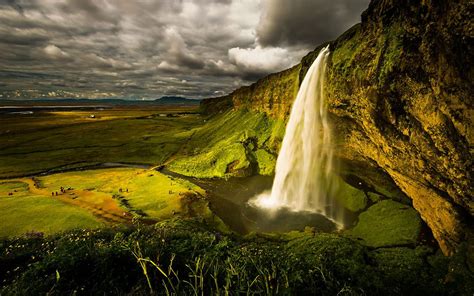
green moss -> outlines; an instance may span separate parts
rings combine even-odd
[[[171,170],[184,175],[204,178],[248,175],[254,172],[254,168],[258,168],[265,174],[270,174],[273,169],[274,163],[270,154],[262,150],[273,151],[272,144],[280,134],[280,130],[282,125],[281,121],[271,119],[263,113],[258,113],[245,110],[238,111],[229,111],[212,117],[201,127],[194,129],[192,139],[191,137],[185,146],[193,149],[183,149],[167,167]]]
[[[403,34],[403,29],[399,26],[391,26],[386,29],[383,35],[379,38],[382,39],[379,43],[383,43],[383,46],[380,46],[380,54],[378,55],[377,62],[378,60],[380,70],[378,74],[379,85],[383,86],[387,84],[387,80],[390,74],[396,66],[400,64],[400,60],[402,55],[402,50],[403,50],[401,37]]]
[[[286,121],[279,119],[274,121],[273,126],[269,140],[268,146],[275,152],[279,152],[280,146],[283,140],[285,134],[286,128]]]
[[[301,65],[296,65],[296,66],[281,72],[273,74],[261,79],[252,85],[238,89],[231,94],[234,105],[237,109],[242,109],[246,108],[255,112],[264,112],[268,114],[273,118],[283,119],[287,117],[290,111],[291,103],[294,99],[298,91],[300,81],[299,77],[300,73]]]
[[[169,168],[174,171],[184,175],[197,177],[201,178],[222,177],[237,170],[248,168],[250,164],[248,160],[244,146],[238,143],[233,143],[225,142],[214,148],[213,150],[193,156],[180,158],[172,163]]]
[[[375,203],[380,201],[382,198],[382,196],[376,193],[372,192],[368,192],[367,194],[370,200]]]
[[[356,30],[352,38],[346,40],[336,48],[332,54],[332,61],[334,70],[338,72],[342,77],[346,77],[353,74],[352,69],[354,62],[359,54],[363,51],[363,46],[361,46],[360,35],[360,31]]]
[[[365,245],[373,247],[381,247],[403,245],[412,245],[416,244],[421,228],[421,220],[418,213],[414,209],[410,207],[391,200],[384,200],[372,206],[366,211],[360,214],[358,223],[353,229],[348,231],[348,234],[362,241]]]
[[[402,27],[397,25],[394,25],[385,27],[383,33],[375,37],[372,36],[368,37],[363,34],[360,27],[354,28],[350,33],[350,38],[345,38],[336,43],[336,47],[331,56],[332,67],[330,69],[330,89],[334,88],[333,92],[345,93],[341,90],[347,90],[348,84],[361,83],[367,81],[374,85],[383,87],[389,84],[387,82],[390,78],[391,73],[400,65],[403,51],[403,45],[401,37],[403,33]]]
[[[397,283],[398,286],[402,286],[413,295],[424,295],[426,291],[431,290],[433,295],[441,292],[442,286],[438,283],[431,280],[435,277],[431,273],[441,271],[440,278],[445,274],[444,265],[434,269],[428,264],[426,264],[426,260],[432,251],[431,249],[424,247],[419,247],[415,249],[400,247],[396,248],[384,248],[373,251],[369,253],[370,260],[374,262],[375,267],[382,276],[392,279],[392,283]]]
[[[347,209],[353,212],[357,212],[366,208],[367,204],[367,196],[363,191],[353,187],[345,182],[341,178],[338,183],[338,191],[336,195],[337,200]]]
[[[258,165],[258,173],[261,175],[270,175],[274,174],[276,160],[275,156],[262,149],[260,149],[255,152],[256,158]]]

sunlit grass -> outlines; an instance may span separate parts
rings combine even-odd
[[[106,162],[120,162],[143,163],[157,165],[164,163],[168,158],[178,152],[191,135],[190,130],[200,125],[202,121],[198,115],[194,115],[172,118],[156,116],[152,116],[153,112],[147,112],[131,110],[120,115],[109,115],[107,120],[98,120],[84,119],[84,114],[72,112],[66,116],[62,113],[36,115],[32,118],[10,117],[0,119],[0,177],[8,177],[39,173],[46,170],[75,166],[82,166]]]
[[[107,224],[127,223],[127,215],[137,215],[142,218],[159,220],[177,215],[194,216],[215,220],[218,226],[222,226],[220,221],[208,208],[207,202],[201,198],[206,194],[201,188],[187,181],[167,176],[159,172],[151,170],[128,168],[115,168],[109,169],[69,172],[39,177],[35,179],[38,186],[34,186],[34,181],[27,178],[16,180],[10,180],[0,181],[0,213],[2,213],[2,228],[0,232],[0,236],[13,236],[20,235],[33,230],[50,234],[74,228],[92,228]],[[60,187],[65,188],[65,192],[61,192]]]
[[[6,237],[20,235],[30,231],[41,232],[47,234],[51,234],[67,230],[78,228],[96,228],[104,225],[90,213],[86,210],[66,204],[54,198],[29,194],[27,190],[27,184],[19,182],[2,182],[0,185],[0,208],[1,218],[0,237]],[[7,192],[12,192],[10,197]]]

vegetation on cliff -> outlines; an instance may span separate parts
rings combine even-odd
[[[473,115],[472,86],[473,76],[472,9],[472,5],[467,0],[458,0],[446,2],[428,1],[406,1],[378,0],[372,2],[362,17],[362,23],[353,27],[330,44],[331,54],[328,66],[327,89],[327,101],[336,140],[335,151],[342,166],[342,175],[354,175],[376,191],[399,201],[405,200],[404,194],[411,199],[414,207],[431,229],[445,254],[450,254],[462,248],[462,243],[467,241],[473,246],[473,205],[474,187],[472,175]],[[227,103],[220,106],[228,109],[245,109],[257,113],[263,112],[272,118],[286,119],[300,82],[322,46],[302,59],[300,64],[290,69],[267,77],[249,86],[240,89],[221,99]],[[203,101],[203,105],[212,103]]]
[[[264,113],[256,113],[245,110],[239,110],[234,112],[230,111],[220,113],[210,119],[201,127],[194,129],[192,137],[188,141],[178,156],[169,163],[168,168],[183,175],[203,178],[237,176],[246,176],[257,173],[264,174],[272,174],[279,144],[282,138],[284,130],[282,121],[271,118]]]

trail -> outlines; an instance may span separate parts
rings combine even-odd
[[[58,196],[52,196],[50,189],[36,187],[34,179],[30,178],[21,178],[15,180],[21,182],[28,184],[29,193],[59,200],[64,203],[84,209],[88,211],[101,220],[107,223],[114,223],[127,224],[131,223],[131,214],[119,207],[116,201],[109,195],[105,193],[74,189],[72,190],[66,190],[66,193],[62,193],[58,192]],[[92,202],[93,199],[96,202]]]

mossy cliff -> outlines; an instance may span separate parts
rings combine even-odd
[[[474,28],[472,20],[474,6],[466,0],[441,1],[419,0],[373,0],[362,16],[362,22],[349,30],[330,44],[331,55],[329,59],[327,78],[327,101],[337,141],[337,154],[347,171],[374,187],[382,183],[397,187],[412,199],[414,207],[431,229],[445,254],[451,254],[467,241],[472,241],[473,218],[474,210],[472,169],[473,121],[473,94]],[[303,58],[301,63],[290,69],[264,78],[250,86],[241,88],[225,97],[202,101],[203,112],[211,113],[231,109],[243,109],[266,114],[272,119],[286,120],[299,85],[308,68],[319,52],[321,46]]]

